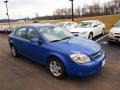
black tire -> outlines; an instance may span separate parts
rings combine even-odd
[[[14,45],[11,45],[11,53],[13,57],[18,57],[19,55],[17,52],[16,47],[15,49]]]
[[[61,80],[61,79],[64,79],[66,75],[66,72],[64,65],[59,59],[56,58],[53,58],[53,57],[52,58],[49,58],[48,63],[47,63],[47,68],[49,70],[50,74],[54,77]],[[56,66],[53,66],[53,65],[56,64]],[[59,68],[59,70],[57,70]],[[55,63],[53,64],[53,63]],[[57,67],[56,66],[57,66]],[[56,70],[55,70],[56,69]]]
[[[93,33],[90,33],[88,37],[88,39],[91,39],[92,41],[93,37]]]
[[[113,44],[113,41],[108,40],[109,44]]]

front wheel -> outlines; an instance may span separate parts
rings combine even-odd
[[[65,69],[63,63],[61,63],[58,59],[54,58],[52,58],[49,60],[48,67],[49,71],[52,75],[53,76],[58,79],[64,79],[65,77]]]
[[[91,32],[88,37],[88,39],[92,39],[91,40],[93,39],[93,34]]]
[[[105,29],[102,30],[102,35],[106,34],[105,33]]]
[[[11,48],[11,52],[12,56],[17,57],[18,55],[18,54],[14,46],[12,44]]]

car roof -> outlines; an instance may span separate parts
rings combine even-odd
[[[56,22],[59,23],[75,23],[77,22],[67,21],[65,22]]]
[[[36,23],[38,24],[34,24],[22,25],[23,26],[27,26],[38,27],[51,26],[55,26],[52,24],[47,23],[45,24],[40,24]]]
[[[84,22],[98,22],[100,20],[87,20],[85,21],[81,21]]]

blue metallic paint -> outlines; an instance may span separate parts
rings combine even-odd
[[[51,42],[53,43],[47,42],[47,41],[41,33],[40,34],[39,38],[42,40],[42,44],[41,45],[32,43],[28,40],[16,37],[14,33],[15,31],[13,33],[9,35],[9,44],[11,44],[12,43],[15,47],[17,49],[18,53],[22,54],[24,56],[36,61],[37,62],[42,64],[46,64],[47,58],[50,56],[55,56],[59,58],[63,63],[66,69],[66,72],[70,75],[86,76],[94,74],[100,70],[101,68],[102,61],[106,58],[106,55],[104,51],[102,50],[103,52],[99,59],[94,60],[91,56],[93,54],[97,52],[103,48],[97,43],[93,41],[89,40],[82,39],[78,37],[77,37],[70,39],[64,40],[57,42]],[[74,62],[69,56],[70,54],[74,54],[72,53],[81,53],[86,55],[90,57],[91,59],[91,61],[87,63],[82,64]],[[37,30],[36,26],[27,26],[29,27],[33,27]],[[47,26],[51,26],[49,25],[44,25]]]

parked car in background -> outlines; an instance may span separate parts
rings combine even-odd
[[[76,22],[68,21],[66,22],[59,22],[54,25],[57,26],[67,29],[68,30],[70,30],[72,28],[73,28],[78,24]]]
[[[96,36],[100,35],[100,34],[104,35],[105,31],[105,23],[104,25],[101,21],[97,20],[90,20],[88,21],[83,21],[79,23],[78,24],[75,28],[71,28],[69,31],[73,33],[75,35],[82,37],[82,38],[91,39]]]
[[[55,27],[52,25],[35,24],[35,25],[22,26],[18,28],[17,28],[10,34],[8,39],[11,50],[12,55],[15,57],[19,55],[22,55],[46,66],[50,72],[55,78],[62,79],[66,74],[70,75],[87,76],[92,75],[99,71],[104,65],[105,63],[105,59],[106,55],[105,52],[100,45],[96,42],[89,40],[83,39],[79,37],[76,37],[71,33],[67,30],[60,27]]]
[[[3,26],[5,27],[0,27],[0,33],[5,34],[10,34],[13,28],[11,27],[7,27]]]
[[[114,24],[112,28],[109,32],[108,37],[109,42],[113,42],[112,41],[116,42],[120,42],[120,20],[118,21]]]
[[[1,26],[0,29],[0,33],[4,33],[4,28],[6,27]]]
[[[2,27],[0,27],[0,33],[2,33]]]
[[[12,29],[12,27],[9,27],[4,29],[4,33],[9,34],[11,33]]]

